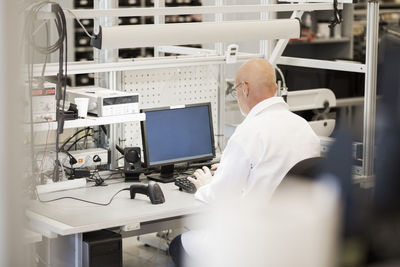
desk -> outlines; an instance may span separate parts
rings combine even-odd
[[[122,236],[126,237],[180,227],[185,217],[197,214],[204,210],[205,206],[200,202],[194,199],[193,195],[181,191],[173,184],[160,184],[165,196],[165,203],[153,206],[147,196],[137,194],[136,199],[130,199],[129,191],[123,191],[115,197],[112,203],[107,206],[99,206],[69,199],[46,203],[41,203],[37,201],[29,201],[27,215],[31,227],[46,237],[44,244],[47,254],[60,254],[57,260],[56,266],[82,266],[81,245],[83,233],[103,229],[120,227]],[[120,189],[129,187],[130,183],[109,181],[109,185],[97,187],[90,186],[72,190],[41,194],[41,199],[46,200],[64,196],[71,196],[93,201],[106,203]],[[53,251],[49,251],[50,246]]]

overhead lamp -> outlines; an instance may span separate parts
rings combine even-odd
[[[176,45],[199,44],[222,42],[235,42],[261,40],[280,39],[299,38],[300,34],[300,23],[298,19],[280,19],[278,20],[254,21],[229,21],[225,22],[197,23],[156,24],[100,27],[99,32],[91,41],[91,45],[99,49],[133,48],[138,47],[147,47],[163,45]]]

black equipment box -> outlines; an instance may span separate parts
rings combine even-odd
[[[107,230],[101,230],[83,234],[82,253],[83,267],[122,267],[122,258],[123,252],[122,243],[122,239],[121,235]]]

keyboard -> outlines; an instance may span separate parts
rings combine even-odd
[[[201,167],[206,166],[210,169],[213,164],[219,163],[219,159],[213,159],[215,160],[204,162],[190,163],[189,166],[189,168],[203,168]]]
[[[194,184],[191,182],[186,178],[179,178],[175,180],[175,184],[178,188],[179,186],[179,190],[194,194],[197,190]]]

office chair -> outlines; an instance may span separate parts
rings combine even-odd
[[[316,175],[320,172],[324,158],[322,157],[312,157],[314,158],[309,158],[301,161],[294,165],[289,171],[285,177],[292,176],[306,178],[312,180],[314,179]]]
[[[293,166],[288,172],[276,189],[274,195],[288,184],[289,184],[295,179],[314,181],[319,173],[320,173],[322,169],[323,163],[326,159],[322,157],[314,157],[312,158],[304,159]]]

